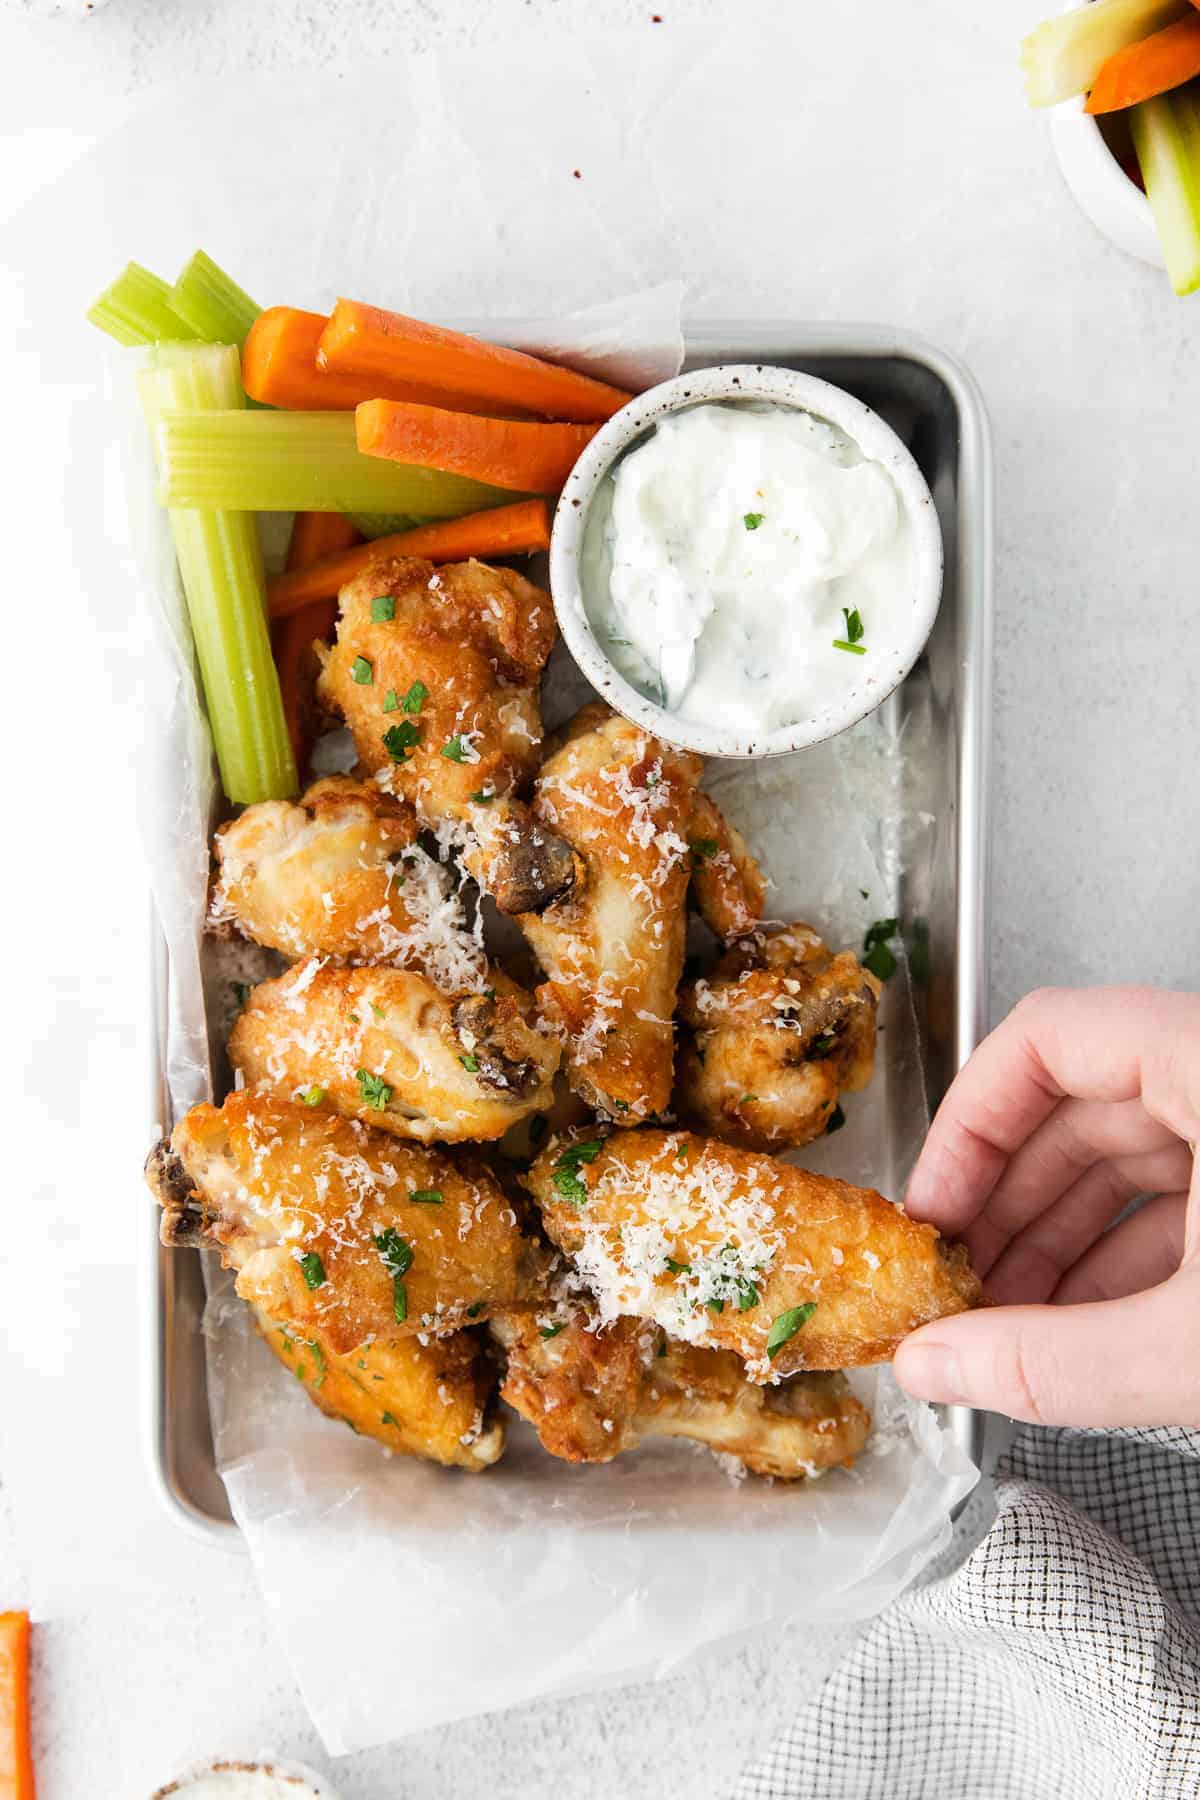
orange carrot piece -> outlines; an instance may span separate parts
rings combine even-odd
[[[311,647],[315,639],[332,637],[336,616],[336,601],[323,588],[315,602],[298,606],[272,627],[273,651],[280,680],[285,717],[298,768],[303,775],[311,748],[314,668]],[[287,556],[287,571],[298,572],[359,542],[359,534],[350,521],[338,513],[297,513]]]
[[[22,1611],[0,1612],[0,1800],[35,1800],[35,1784],[30,1735],[29,1685],[29,1657],[30,1623],[28,1614]]]
[[[319,342],[318,365],[325,371],[373,383],[370,396],[425,402],[488,415],[524,414],[580,422],[604,422],[630,400],[628,392],[542,359],[362,303],[339,299]]]
[[[322,373],[316,365],[316,349],[327,320],[323,315],[280,306],[261,312],[251,328],[242,351],[242,379],[246,393],[256,401],[290,410],[352,410],[361,400],[376,397],[377,388],[357,378]]]
[[[325,556],[309,565],[289,565],[289,572],[268,581],[269,610],[274,620],[290,620],[317,601],[328,602],[343,586],[378,561],[397,556],[422,557],[434,562],[462,561],[472,557],[504,557],[531,553],[549,548],[550,524],[546,501],[537,498],[455,519],[432,523]]]
[[[467,476],[496,486],[534,494],[557,493],[583,449],[599,427],[595,425],[519,421],[491,418],[410,403],[376,399],[361,404],[356,411],[356,441],[360,453]]]
[[[1162,94],[1200,75],[1200,15],[1193,13],[1110,56],[1100,69],[1086,101],[1086,111],[1091,114],[1102,114],[1125,109]]]

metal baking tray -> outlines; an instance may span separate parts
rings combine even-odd
[[[970,374],[950,357],[912,335],[878,327],[735,321],[697,325],[686,333],[687,369],[733,361],[770,363],[806,370],[851,391],[887,419],[908,445],[927,480],[938,511],[946,553],[942,606],[926,650],[911,674],[888,702],[901,737],[901,778],[905,817],[932,816],[937,824],[937,856],[900,860],[899,917],[910,952],[917,949],[914,984],[930,1107],[934,1106],[985,1030],[992,609],[993,504],[990,436],[980,394]],[[148,1419],[153,1470],[162,1499],[182,1526],[212,1539],[241,1544],[214,1464],[201,1325],[205,1296],[199,1255],[164,1250],[157,1241],[158,1209],[146,1204],[152,1298],[148,1355]],[[152,919],[154,1019],[149,1115],[156,1125],[170,1116],[165,1079],[165,1031],[170,971],[161,933]],[[959,1442],[978,1464],[982,1451],[983,1417],[957,1406],[944,1413]],[[465,327],[504,341],[504,328],[475,320]]]

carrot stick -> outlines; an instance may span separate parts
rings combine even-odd
[[[514,413],[585,422],[603,422],[629,401],[629,393],[559,365],[375,307],[339,299],[319,342],[318,365],[327,372],[372,382],[371,395],[431,403],[490,415]]]
[[[540,498],[420,527],[327,555],[309,565],[289,563],[289,572],[268,582],[269,607],[272,618],[281,621],[308,615],[299,610],[332,596],[371,565],[386,558],[401,556],[423,557],[435,562],[461,561],[473,557],[514,556],[548,548],[550,533],[547,505]]]
[[[326,323],[325,316],[287,307],[272,307],[259,314],[246,338],[242,353],[242,378],[245,391],[253,400],[290,410],[350,410],[363,399],[376,397],[377,390],[371,383],[352,377],[320,373],[316,365],[316,349]]]
[[[27,1612],[0,1612],[0,1800],[35,1800],[35,1782],[30,1737],[29,1692],[29,1652],[30,1624]]]
[[[427,386],[411,381],[396,382],[352,374],[325,373],[317,364],[317,347],[328,320],[323,315],[286,307],[273,307],[257,316],[242,350],[242,375],[245,391],[255,401],[292,411],[350,411],[363,400],[384,397],[442,404],[447,399],[442,386]]]
[[[556,494],[598,425],[531,422],[490,418],[421,405],[377,399],[363,403],[356,409],[356,442],[361,454],[475,478],[497,487],[537,494]]]
[[[1200,74],[1200,14],[1193,13],[1110,56],[1099,71],[1087,99],[1085,110],[1091,114],[1101,114],[1128,108],[1180,86]]]
[[[312,732],[314,669],[311,647],[314,639],[331,637],[336,617],[336,600],[321,595],[298,605],[272,627],[272,643],[282,691],[285,719],[301,777],[307,764]],[[359,542],[359,534],[349,520],[337,513],[297,513],[287,556],[287,571],[297,572]]]

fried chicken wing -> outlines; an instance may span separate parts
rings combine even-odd
[[[311,960],[252,990],[229,1041],[230,1060],[250,1084],[268,1084],[291,1095],[317,1094],[343,1114],[395,1136],[426,1142],[492,1141],[529,1114],[549,1108],[561,1052],[554,1039],[536,1028],[530,996],[497,970],[487,993],[446,995],[422,974],[400,969],[330,967]]]
[[[344,718],[352,733],[361,765],[386,791],[412,803],[423,824],[456,835],[465,846],[464,862],[506,913],[546,904],[569,883],[575,869],[568,847],[533,821],[516,793],[535,773],[542,736],[538,683],[557,634],[550,596],[513,571],[473,561],[436,567],[420,559],[394,558],[382,561],[342,589],[336,645],[326,653],[317,691],[323,706]]]
[[[833,955],[812,928],[799,923],[775,931],[759,930],[729,949],[708,977],[685,984],[680,997],[680,1018],[688,1028],[680,1047],[675,1103],[680,1116],[697,1127],[747,1149],[780,1150],[810,1143],[826,1131],[841,1092],[857,1091],[868,1083],[874,1064],[876,1008],[881,985],[850,951]]]
[[[194,1106],[150,1156],[146,1175],[164,1210],[161,1232],[163,1243],[214,1246],[237,1272],[237,1293],[298,1336],[319,1335],[328,1353],[345,1354],[373,1338],[402,1339],[419,1333],[442,1335],[486,1317],[492,1306],[514,1307],[537,1299],[546,1255],[522,1230],[512,1204],[485,1170],[442,1153],[398,1141],[322,1108],[312,1108],[266,1093],[243,1091],[229,1096],[221,1108]]]
[[[744,1360],[750,1379],[762,1383],[802,1370],[840,1369],[886,1360],[908,1332],[931,1320],[965,1310],[979,1300],[980,1285],[961,1247],[948,1247],[930,1225],[918,1224],[879,1194],[689,1133],[644,1129],[550,1143],[525,1176],[551,1239],[569,1256],[596,1299],[603,1323],[624,1315],[650,1319],[687,1344],[732,1350]]]
[[[751,932],[762,915],[767,883],[739,832],[729,823],[709,795],[697,790],[693,797],[687,832],[691,852],[692,896],[698,911],[716,935],[726,942]]]
[[[537,994],[545,1012],[563,1030],[570,1084],[595,1109],[634,1122],[667,1109],[673,1074],[675,1000],[684,957],[687,893],[694,859],[687,832],[700,804],[701,759],[665,745],[598,703],[581,710],[542,769],[535,787],[534,815],[573,845],[580,867],[569,892],[538,913],[519,921],[548,978]],[[717,854],[715,841],[700,846],[708,862]],[[702,817],[712,823],[707,802]]]
[[[536,1427],[544,1449],[570,1462],[606,1462],[653,1436],[682,1436],[734,1457],[752,1472],[793,1480],[853,1461],[866,1442],[871,1419],[840,1373],[801,1374],[767,1388],[748,1381],[742,1362],[729,1351],[705,1349],[671,1339],[655,1324],[624,1317],[602,1328],[594,1314],[576,1307],[566,1324],[554,1314],[498,1313],[488,1327],[508,1359],[501,1396]]]
[[[358,1434],[371,1437],[393,1451],[476,1472],[496,1464],[504,1448],[503,1418],[491,1415],[496,1374],[473,1334],[461,1332],[423,1342],[418,1337],[380,1338],[349,1352],[334,1352],[318,1330],[300,1336],[256,1307],[255,1316],[261,1334],[275,1355],[304,1386],[310,1399],[326,1416],[349,1423]]]
[[[388,963],[420,969],[448,990],[490,986],[486,956],[469,929],[451,874],[416,843],[418,824],[414,809],[370,783],[334,776],[312,785],[298,802],[265,802],[253,805],[217,832],[214,847],[218,870],[210,916],[217,925],[232,925],[243,935],[293,958],[317,955],[353,962]]]

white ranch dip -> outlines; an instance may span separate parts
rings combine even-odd
[[[606,476],[591,510],[581,563],[585,604],[598,639],[620,672],[651,699],[681,718],[748,735],[809,720],[884,670],[907,625],[913,598],[913,550],[908,519],[893,477],[882,464],[866,459],[846,432],[803,410],[755,402],[701,404],[666,416]]]

